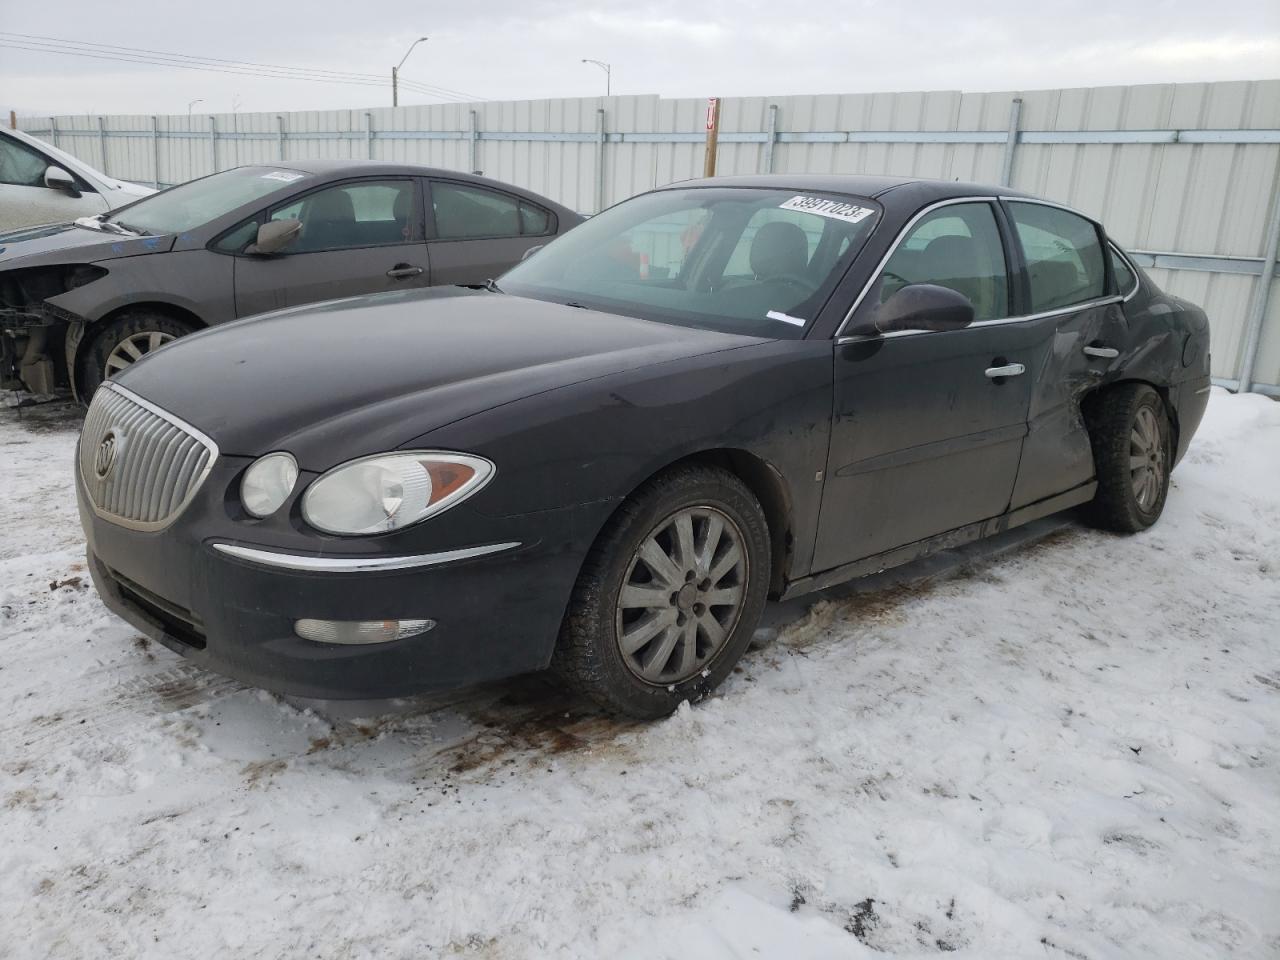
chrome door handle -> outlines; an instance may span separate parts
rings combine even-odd
[[[1025,371],[1025,366],[1020,363],[1011,363],[1000,366],[990,367],[985,370],[985,376],[992,379],[1004,378],[1022,375]]]
[[[424,271],[422,267],[405,264],[399,264],[387,271],[386,276],[393,279],[398,279],[421,275]]]
[[[1087,346],[1083,347],[1083,351],[1087,356],[1099,358],[1110,359],[1118,357],[1119,353],[1118,349],[1114,348],[1097,346]]]

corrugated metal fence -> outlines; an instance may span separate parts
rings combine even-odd
[[[1165,289],[1205,306],[1213,321],[1213,374],[1229,387],[1245,378],[1280,396],[1280,298],[1272,290],[1280,212],[1280,80],[986,93],[939,92],[732,98],[722,101],[718,173],[790,172],[891,174],[1002,183],[1072,205],[1100,219]],[[587,213],[651,187],[702,174],[705,100],[636,96],[266,114],[27,118],[20,126],[115,176],[163,186],[241,164],[324,157],[398,160],[485,174],[533,189]]]

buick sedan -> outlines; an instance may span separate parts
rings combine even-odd
[[[768,597],[792,597],[1077,506],[1100,527],[1133,534],[1159,519],[1173,470],[1201,420],[1209,388],[1208,324],[1200,308],[1160,291],[1091,218],[1059,204],[988,186],[887,178],[783,175],[684,182],[624,201],[550,244],[484,289],[392,293],[296,309],[188,337],[127,368],[95,396],[80,439],[77,486],[91,569],[106,604],[141,630],[201,665],[274,690],[315,697],[397,697],[552,667],[568,685],[616,714],[656,718],[715,689],[745,651]]]

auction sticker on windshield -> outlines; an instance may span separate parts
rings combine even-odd
[[[821,216],[853,223],[860,222],[873,214],[874,210],[846,202],[811,196],[797,195],[780,204],[781,209],[810,213]]]
[[[261,179],[275,180],[287,183],[291,183],[303,178],[306,174],[290,171],[275,171],[261,175]]]

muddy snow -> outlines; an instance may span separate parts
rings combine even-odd
[[[770,609],[779,636],[753,650],[717,696],[652,726],[628,726],[596,718],[532,677],[433,700],[347,705],[287,701],[203,672],[140,636],[101,607],[85,571],[70,479],[77,414],[61,404],[0,412],[0,955],[7,957],[504,958],[866,958],[952,954],[974,958],[1280,957],[1280,403],[1215,391],[1204,425],[1175,477],[1163,521],[1145,535],[1115,538],[1061,518],[815,599]]]

